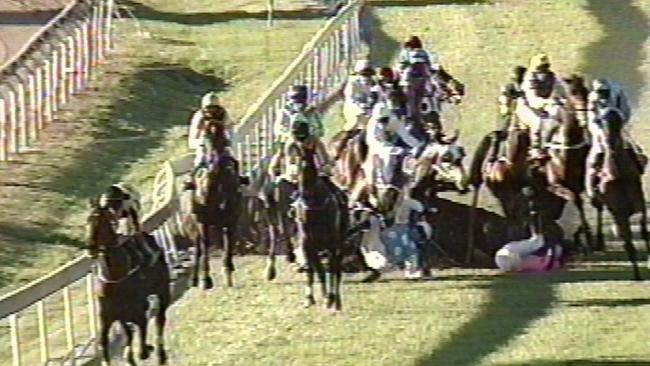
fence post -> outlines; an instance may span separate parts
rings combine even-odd
[[[9,145],[8,131],[9,127],[7,121],[7,111],[6,104],[4,99],[0,99],[0,161],[8,161]]]
[[[70,365],[73,366],[75,365],[76,351],[75,349],[76,343],[75,343],[74,326],[73,309],[71,299],[70,288],[71,287],[67,286],[63,288],[63,295],[64,305],[65,319],[66,341],[67,348],[72,352],[71,354]]]
[[[9,87],[9,117],[11,126],[10,129],[11,148],[11,152],[16,153],[19,151],[19,130],[17,112],[18,111],[16,93],[13,88]]]
[[[40,351],[41,363],[45,365],[49,362],[49,346],[48,341],[47,322],[46,324],[47,319],[46,315],[45,304],[43,300],[42,300],[37,303],[37,312],[39,329]]]
[[[114,7],[114,0],[108,0],[106,4],[107,11],[106,12],[106,25],[105,38],[104,45],[107,52],[113,48],[113,32],[114,34],[113,25],[113,20],[112,22]]]
[[[97,312],[96,308],[95,297],[94,280],[92,271],[86,276],[86,286],[87,306],[88,316],[90,335],[94,340],[93,345],[94,350],[96,353],[98,349],[97,334]]]
[[[9,316],[11,344],[13,360],[13,366],[21,366],[22,364],[20,345],[20,334],[19,329],[18,314],[14,313]]]

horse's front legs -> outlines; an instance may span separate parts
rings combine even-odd
[[[139,357],[141,360],[145,360],[149,358],[150,354],[154,349],[151,345],[147,344],[147,332],[148,318],[144,315],[137,321],[137,325],[140,331],[139,333],[140,337],[140,352]]]
[[[124,356],[127,362],[131,366],[135,366],[136,364],[134,357],[133,346],[133,330],[130,324],[125,321],[119,321],[122,327],[126,336],[126,346],[124,350]]]
[[[636,249],[633,243],[631,230],[630,225],[629,218],[625,217],[615,217],[615,223],[619,234],[621,238],[624,242],[624,247],[628,255],[629,259],[632,264],[633,268],[633,280],[642,280],[640,273],[637,262],[637,254]]]
[[[268,281],[273,281],[276,277],[276,273],[275,260],[277,240],[278,239],[276,233],[275,226],[273,223],[269,223],[268,227],[269,233],[269,250],[267,262],[266,275]]]
[[[224,251],[223,258],[223,272],[225,281],[227,287],[233,287],[233,273],[235,269],[233,261],[233,251],[234,237],[235,229],[234,231],[235,224],[230,226],[226,227],[219,230],[220,237],[222,238]]]
[[[100,316],[101,323],[100,327],[99,342],[102,354],[102,366],[110,366],[109,340],[109,333],[113,320],[102,316]]]
[[[210,259],[210,253],[209,232],[210,226],[207,224],[201,224],[201,241],[202,253],[201,262],[203,274],[203,287],[205,290],[212,289],[214,286],[212,278],[210,274],[210,267],[209,263]]]

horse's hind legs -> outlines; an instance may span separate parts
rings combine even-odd
[[[167,305],[161,306],[161,310],[159,312],[156,317],[156,348],[158,363],[160,365],[167,365],[167,354],[164,345],[164,329],[166,322],[166,315],[165,313]]]
[[[233,243],[233,236],[234,230],[231,230],[231,228],[221,229],[221,235],[223,242],[224,253],[223,262],[223,268],[226,286],[233,287],[233,273],[235,269],[234,267],[232,247]]]
[[[149,358],[150,354],[154,349],[151,345],[147,344],[147,332],[148,318],[145,316],[136,323],[140,331],[139,333],[140,337],[140,352],[139,356],[140,360],[145,360]]]
[[[632,263],[633,269],[634,280],[642,280],[638,266],[637,259],[637,254],[636,249],[633,244],[632,238],[632,234],[628,218],[624,219],[615,218],[617,230],[624,242],[624,246],[629,258],[630,262]]]
[[[128,324],[124,321],[119,321],[123,329],[127,339],[126,342],[126,346],[124,350],[124,356],[129,366],[135,366],[136,364],[134,357],[133,346],[133,330],[130,324]]]
[[[276,241],[277,239],[274,226],[270,224],[268,228],[269,230],[269,239],[270,243],[269,248],[269,255],[267,261],[266,276],[268,281],[273,281],[276,277],[275,259]]]
[[[99,338],[99,343],[101,348],[102,356],[102,366],[106,366],[110,365],[110,359],[108,339],[110,329],[113,322],[111,320],[110,322],[105,319],[102,319]]]

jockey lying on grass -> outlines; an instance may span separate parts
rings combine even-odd
[[[119,241],[123,241],[124,247],[129,253],[134,258],[142,265],[146,266],[153,265],[156,257],[156,251],[146,239],[142,231],[139,217],[140,205],[140,194],[131,185],[124,183],[119,183],[110,186],[100,197],[99,202],[99,206],[109,208],[113,213],[117,222],[117,227],[116,232],[120,237]],[[134,236],[136,240],[126,240],[126,238]]]
[[[601,79],[597,79],[592,83],[593,90],[589,93],[588,116],[588,127],[592,143],[587,159],[586,191],[589,198],[593,200],[598,181],[598,177],[602,163],[602,158],[605,151],[604,131],[600,119],[606,113],[612,110],[619,114],[624,122],[622,133],[626,147],[633,159],[638,165],[639,170],[643,172],[647,163],[647,157],[640,146],[634,142],[630,133],[630,125],[631,111],[627,97],[620,86],[616,83]]]
[[[543,144],[547,136],[542,135],[548,130],[545,124],[549,120],[560,121],[563,110],[562,106],[568,98],[568,88],[563,80],[550,69],[550,63],[547,55],[543,54],[532,56],[529,67],[524,76],[521,87],[524,97],[519,99],[517,104],[516,111],[518,118],[530,131],[534,154],[539,155],[543,153]]]

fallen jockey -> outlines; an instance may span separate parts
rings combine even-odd
[[[600,118],[605,115],[608,111],[615,111],[621,118],[624,122],[622,133],[625,145],[625,149],[630,153],[640,172],[644,172],[648,159],[642,149],[632,138],[630,130],[631,109],[626,95],[618,84],[602,79],[596,79],[592,84],[592,90],[589,94],[588,101],[588,120],[587,125],[591,139],[591,147],[587,159],[587,170],[586,181],[587,195],[593,200],[605,151],[604,133]]]
[[[559,123],[562,119],[562,113],[566,113],[563,106],[568,98],[568,88],[564,81],[550,69],[551,64],[546,54],[537,54],[531,58],[529,67],[524,76],[521,87],[524,96],[517,101],[516,112],[518,118],[530,131],[534,156],[544,156],[544,141],[549,137],[544,135],[551,129],[546,124],[553,123]]]
[[[436,54],[429,54],[423,47],[421,40],[416,36],[412,36],[404,45],[404,47],[399,56],[398,67],[400,71],[400,84],[405,89],[408,99],[408,105],[407,114],[410,119],[418,120],[420,116],[420,104],[427,95],[432,95],[432,57],[436,58]]]
[[[132,186],[125,183],[119,183],[110,186],[100,197],[99,202],[100,207],[108,207],[113,213],[117,222],[117,227],[118,241],[123,243],[124,247],[134,259],[145,267],[154,265],[160,253],[156,245],[148,239],[148,235],[142,232],[139,212],[141,208],[140,203],[140,194]],[[131,238],[135,240],[128,240]]]

